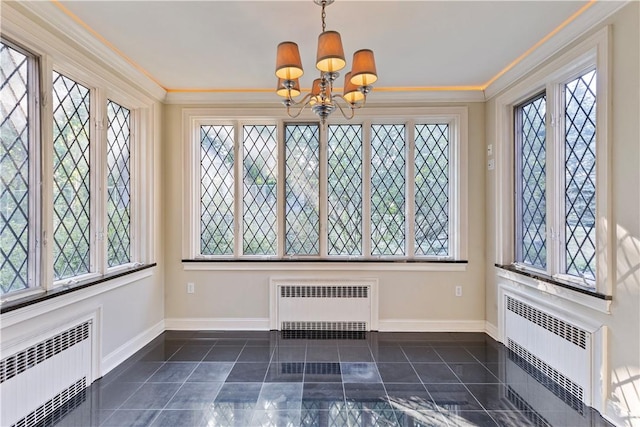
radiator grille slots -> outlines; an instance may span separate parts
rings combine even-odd
[[[508,339],[508,349],[516,355],[537,369],[563,388],[581,401],[583,400],[583,388],[544,362],[511,339]]]
[[[281,297],[288,298],[368,298],[369,286],[310,286],[293,285],[289,286],[280,286]]]
[[[84,340],[89,338],[89,332],[90,322],[85,322],[46,340],[0,361],[0,384],[10,379],[32,367],[62,352],[76,344]]]
[[[532,422],[533,426],[538,427],[551,427],[551,424],[542,416],[531,407],[511,386],[507,386],[507,397],[510,402],[523,414]]]
[[[554,334],[586,350],[587,332],[544,312],[537,309],[523,302],[507,296],[507,309],[520,316],[532,322]]]
[[[86,387],[86,378],[83,378],[63,391],[23,418],[11,426],[14,427],[33,427],[42,423],[49,416],[80,393],[84,391]]]
[[[282,321],[281,331],[287,331],[291,330],[300,331],[350,331],[363,332],[367,330],[367,322],[337,322],[315,321],[306,322],[296,321]]]

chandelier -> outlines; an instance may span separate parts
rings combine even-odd
[[[297,118],[307,106],[311,106],[312,111],[318,115],[323,125],[331,113],[338,109],[347,120],[353,118],[355,110],[365,105],[367,95],[372,89],[372,85],[377,79],[376,69],[373,51],[368,49],[357,50],[353,55],[352,70],[345,75],[342,94],[334,93],[334,82],[339,76],[339,71],[345,67],[346,63],[340,34],[336,31],[327,31],[325,21],[326,16],[325,7],[331,4],[335,0],[313,0],[316,4],[322,7],[322,32],[318,38],[316,67],[320,72],[320,77],[313,81],[311,91],[298,101],[293,99],[301,94],[299,79],[304,73],[297,43],[289,41],[281,42],[277,47],[276,69],[275,73],[278,78],[276,93],[285,98],[282,103],[286,106],[288,117]]]

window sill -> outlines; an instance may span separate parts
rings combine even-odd
[[[138,272],[146,270],[156,266],[156,263],[144,265],[133,267],[123,270],[119,270],[95,277],[69,285],[62,285],[53,289],[35,294],[31,294],[22,298],[9,301],[4,301],[0,306],[0,315],[23,308],[85,289],[89,288],[108,281],[114,281],[117,279],[126,277]],[[130,278],[133,280],[124,280],[122,284],[129,283],[137,278]]]
[[[182,259],[183,269],[187,271],[313,271],[321,270],[346,271],[446,271],[450,272],[467,270],[468,261],[448,260],[411,260],[401,259],[397,260],[365,259],[336,260],[326,259],[310,259],[298,258],[295,259]]]
[[[567,300],[604,313],[610,313],[610,307],[612,300],[612,296],[581,288],[568,283],[559,281],[551,277],[516,268],[512,265],[504,265],[496,264],[495,266],[498,270],[497,274],[498,276],[529,288],[533,288],[544,293]]]

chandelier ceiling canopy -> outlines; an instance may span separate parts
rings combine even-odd
[[[363,107],[366,101],[367,94],[372,90],[372,85],[377,79],[377,74],[373,51],[368,49],[362,49],[354,52],[351,71],[346,73],[342,93],[334,93],[334,82],[339,78],[339,71],[346,67],[346,62],[340,34],[336,31],[327,31],[325,22],[326,16],[325,7],[331,4],[335,0],[314,0],[315,3],[322,7],[322,31],[318,38],[318,43],[316,59],[316,67],[320,72],[320,77],[313,81],[311,91],[298,101],[293,99],[301,94],[299,79],[304,73],[298,45],[291,41],[286,41],[279,44],[277,49],[276,66],[275,74],[278,78],[276,93],[284,98],[283,103],[287,109],[287,114],[292,118],[298,117],[307,105],[311,106],[312,111],[320,117],[322,123],[326,123],[328,116],[338,109],[347,120],[353,118],[356,109]],[[297,112],[292,109],[297,107]]]

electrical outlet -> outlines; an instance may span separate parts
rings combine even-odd
[[[493,148],[492,144],[488,144],[487,147],[487,156],[489,156],[489,157],[493,155]]]
[[[494,170],[495,168],[495,160],[492,158],[493,159],[489,159],[487,164],[488,170]]]
[[[462,286],[459,285],[455,287],[455,296],[457,297],[461,297],[462,295]]]
[[[191,282],[190,282],[188,283],[187,284],[187,293],[191,294],[195,293],[195,284]]]

